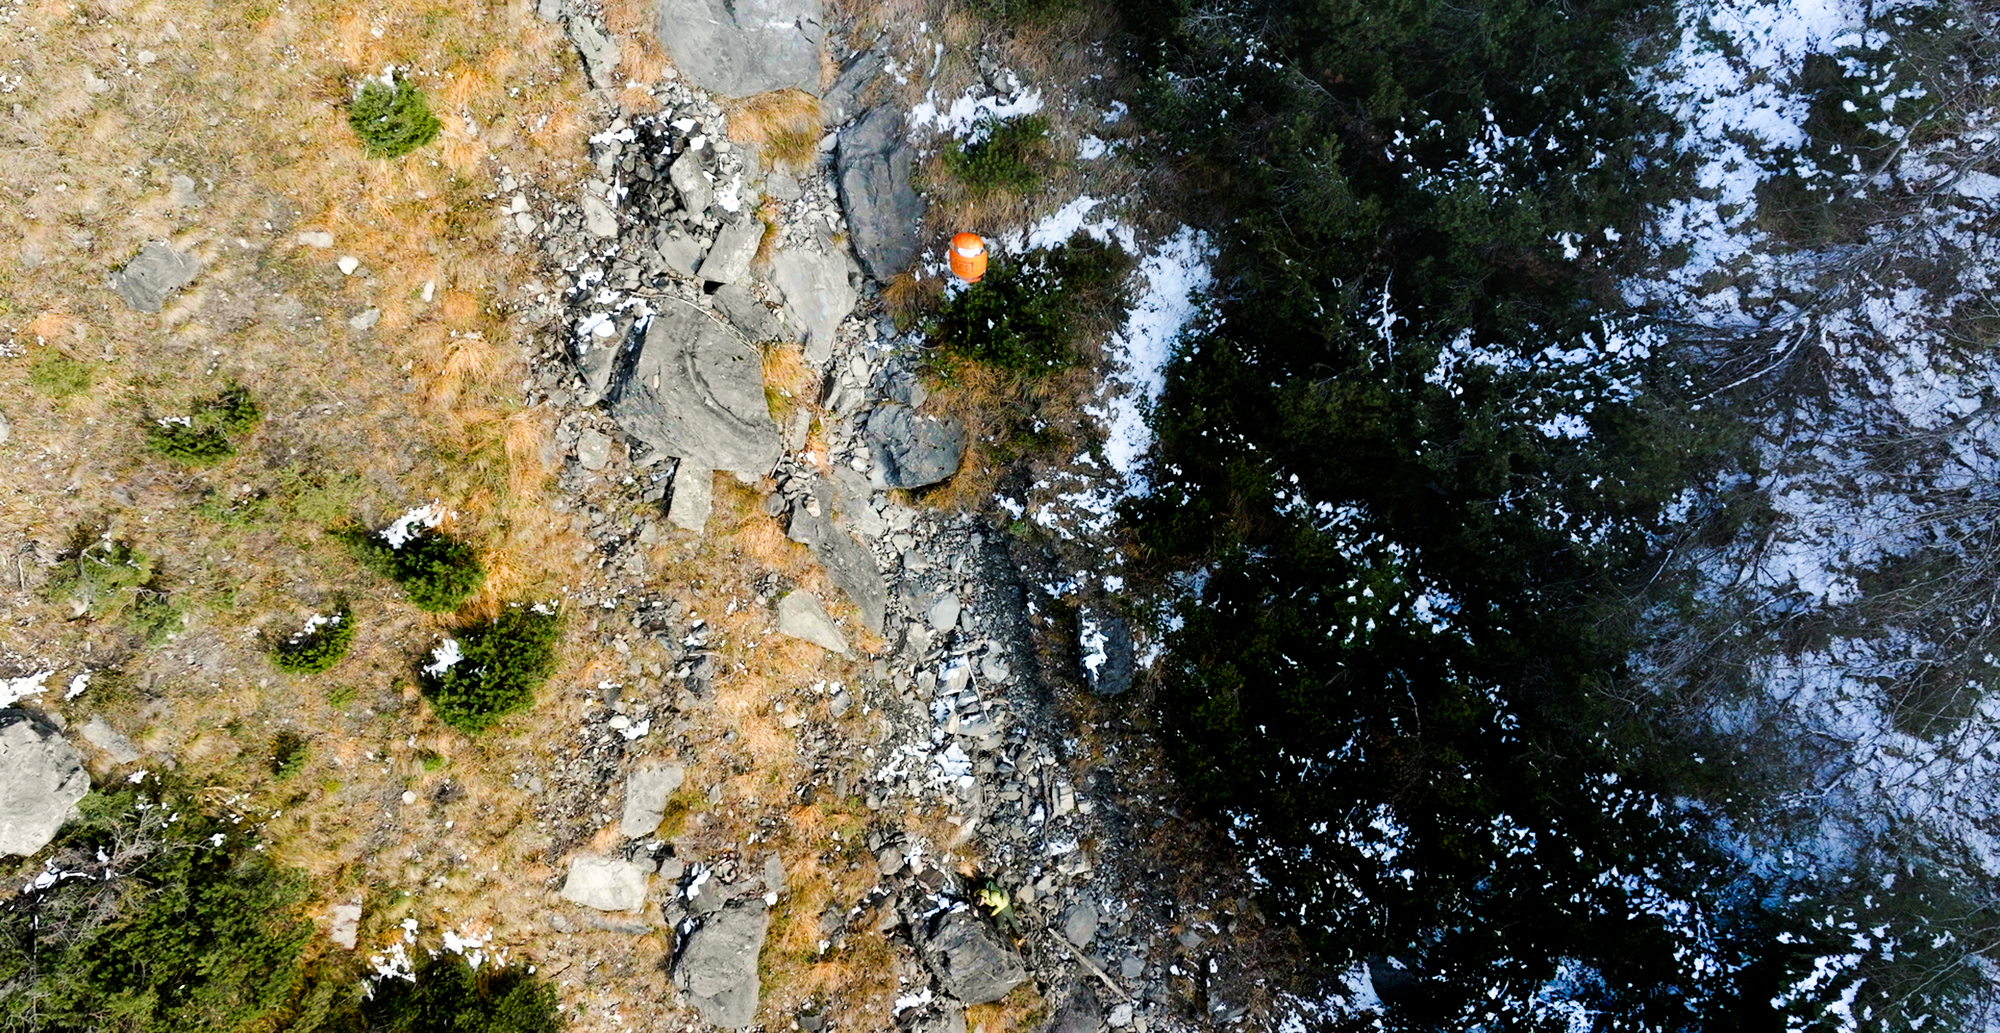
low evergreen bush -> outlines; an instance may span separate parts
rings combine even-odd
[[[951,356],[970,359],[1025,376],[1041,376],[1074,366],[1083,359],[1082,341],[1104,318],[1121,314],[1128,299],[1126,282],[1133,267],[1133,259],[1115,244],[1098,241],[1080,232],[1062,246],[1030,253],[1018,262],[996,261],[984,279],[951,297],[929,329],[930,337]]]
[[[515,605],[508,607],[495,619],[462,629],[433,653],[432,662],[423,668],[421,688],[441,721],[468,734],[478,734],[504,717],[531,707],[535,691],[555,669],[555,649],[561,637],[560,615],[551,608]]]
[[[232,439],[250,433],[262,419],[262,410],[242,385],[231,385],[219,394],[196,403],[187,415],[157,418],[146,424],[148,451],[190,466],[212,465],[237,454]]]
[[[286,673],[309,674],[324,672],[339,663],[349,652],[356,631],[351,609],[343,601],[331,615],[315,614],[305,622],[304,627],[273,647],[270,654],[274,665]]]
[[[358,88],[350,107],[349,124],[362,142],[371,158],[397,158],[435,140],[441,132],[441,126],[415,85],[391,73],[383,78],[365,78]]]
[[[277,780],[287,780],[299,773],[310,758],[310,740],[301,733],[289,730],[280,733],[273,738],[269,769]]]
[[[372,995],[362,1008],[369,1030],[386,1033],[558,1033],[564,1028],[552,986],[520,968],[483,966],[476,971],[460,955],[441,953],[422,962],[412,981],[386,979],[376,985]]]
[[[956,141],[948,142],[944,156],[948,169],[975,197],[1003,193],[1022,194],[1034,189],[1042,181],[1041,165],[1049,159],[1049,120],[1041,115],[1025,115],[1005,120],[987,118],[978,128],[972,141],[962,144]]]
[[[364,567],[399,584],[414,605],[429,612],[452,612],[484,584],[485,572],[471,545],[433,528],[419,530],[396,546],[381,534],[354,527],[335,531],[335,537],[346,544]]]

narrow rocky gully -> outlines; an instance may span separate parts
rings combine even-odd
[[[937,262],[940,242],[919,238],[923,200],[911,182],[915,147],[884,79],[909,72],[878,51],[855,52],[841,28],[773,3],[767,28],[747,14],[654,90],[660,111],[626,116],[607,103],[592,141],[596,175],[572,196],[550,196],[502,176],[499,197],[519,242],[545,255],[544,280],[527,285],[523,319],[545,327],[526,400],[560,412],[555,444],[563,510],[596,550],[597,581],[575,587],[576,626],[627,671],[582,698],[585,720],[514,776],[538,796],[573,910],[552,916],[556,931],[648,932],[654,907],[673,928],[672,979],[706,1023],[742,1029],[759,1013],[759,954],[787,885],[783,860],[749,841],[716,844],[697,813],[671,842],[652,838],[667,812],[729,805],[729,786],[684,784],[694,757],[794,748],[810,780],[777,788],[793,807],[822,795],[865,801],[874,888],[820,916],[820,952],[873,936],[893,943],[896,1023],[923,1032],[967,1029],[967,1007],[1002,1001],[1030,982],[1032,1007],[999,1023],[1001,1028],[1175,1030],[1258,1022],[1304,978],[1292,938],[1257,917],[1245,880],[1177,810],[1145,718],[1145,670],[1095,568],[1108,544],[1085,533],[1030,541],[990,499],[971,513],[929,505],[909,493],[946,481],[960,466],[966,434],[950,414],[933,412],[918,374],[921,336],[896,331],[881,301],[885,282],[914,263]],[[796,742],[743,741],[715,700],[733,676],[716,629],[690,616],[689,593],[753,609],[752,631],[821,645],[826,664],[775,698],[759,701]],[[664,584],[645,557],[659,543],[694,542],[731,502],[766,514],[816,560],[810,584],[776,570],[704,573],[690,584]],[[843,71],[820,98],[827,131],[810,163],[774,162],[730,140],[723,108],[692,79],[728,96],[820,82],[798,51],[824,45]],[[542,16],[564,22],[598,88],[618,83],[618,52],[588,11],[543,0]],[[776,371],[769,354],[800,343],[805,370]],[[811,1006],[790,1017],[790,1028],[820,1031],[829,1017]]]

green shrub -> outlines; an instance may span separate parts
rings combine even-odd
[[[453,536],[432,529],[420,530],[397,546],[380,534],[349,527],[335,532],[336,538],[346,543],[363,566],[399,584],[415,606],[430,612],[451,612],[482,586],[486,575],[473,548]]]
[[[142,638],[148,647],[156,646],[178,634],[184,627],[184,611],[178,601],[163,591],[142,588],[136,590],[126,621],[127,628]]]
[[[364,145],[370,157],[385,158],[400,157],[436,139],[442,128],[415,85],[398,76],[388,80],[369,78],[360,84],[350,107],[349,123]]]
[[[466,628],[438,648],[422,672],[422,691],[441,721],[468,734],[477,734],[504,717],[532,706],[535,689],[548,679],[555,665],[555,648],[561,636],[561,617],[552,609],[515,605],[508,607],[496,619]]]
[[[303,628],[275,646],[270,653],[273,664],[283,672],[298,674],[310,674],[324,672],[339,663],[349,652],[356,631],[351,609],[343,601],[329,617],[315,614],[305,622]]]
[[[985,278],[952,296],[929,329],[930,337],[950,355],[970,359],[1022,375],[1040,376],[1073,366],[1083,359],[1081,344],[1091,332],[1109,328],[1107,320],[1121,314],[1127,300],[1126,282],[1134,262],[1120,247],[1079,233],[1063,246],[1031,253],[1018,263],[995,261]]]
[[[196,403],[187,415],[157,418],[145,424],[148,450],[162,456],[191,466],[212,465],[237,454],[231,438],[250,433],[262,419],[261,408],[241,385],[231,385],[219,394]]]
[[[362,490],[363,482],[359,475],[352,472],[312,468],[300,463],[291,463],[275,472],[276,482],[270,495],[290,517],[323,527],[333,524],[351,511]]]
[[[1041,181],[1041,164],[1049,158],[1049,119],[1039,115],[1025,115],[1003,121],[989,117],[979,125],[979,138],[964,144],[954,141],[947,144],[944,157],[949,170],[976,197],[1002,192],[1020,194],[1034,189]]]
[[[299,732],[288,730],[278,734],[273,739],[269,763],[272,774],[277,780],[287,780],[299,773],[310,758],[310,740]]]
[[[133,590],[153,580],[155,563],[152,558],[133,549],[128,543],[104,538],[80,548],[73,556],[60,561],[46,584],[51,597],[67,599],[82,612],[101,617],[121,611],[130,604]]]
[[[521,969],[484,966],[476,971],[460,956],[442,953],[423,961],[412,982],[391,978],[379,982],[363,1009],[370,1029],[384,1033],[556,1033],[564,1028],[552,987]]]
[[[283,1019],[305,982],[300,954],[312,936],[313,925],[301,912],[310,894],[302,874],[276,866],[257,846],[249,828],[204,812],[192,798],[125,787],[87,796],[59,839],[49,862],[68,875],[46,887],[25,891],[0,906],[0,1029],[113,1031],[139,1033],[250,1028]]]
[[[93,368],[86,362],[76,359],[54,347],[44,347],[37,352],[28,365],[28,385],[42,394],[59,399],[82,393],[90,388],[94,380]]]

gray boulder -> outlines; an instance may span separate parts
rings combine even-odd
[[[754,217],[747,217],[724,225],[699,267],[700,276],[707,282],[730,285],[745,277],[764,235],[765,225],[762,220]]]
[[[667,267],[684,276],[692,276],[703,255],[701,244],[682,229],[679,223],[670,221],[656,230],[653,243],[654,248]]]
[[[594,88],[602,89],[617,86],[615,70],[621,59],[620,47],[592,18],[572,16],[566,24],[566,33],[578,50],[588,79]]]
[[[716,308],[748,339],[754,342],[781,340],[786,335],[773,313],[741,282],[724,285],[710,297]]]
[[[765,399],[761,355],[732,329],[689,304],[663,300],[626,375],[614,379],[609,394],[611,413],[626,433],[665,455],[680,458],[686,466],[759,476],[772,469],[783,447]]]
[[[1047,1033],[1100,1033],[1104,1028],[1104,1015],[1102,1007],[1094,992],[1087,988],[1079,987],[1054,1017],[1047,1028]]]
[[[886,63],[883,54],[873,49],[869,49],[850,58],[837,75],[835,80],[821,99],[822,124],[838,127],[861,113],[867,89],[882,72]]]
[[[63,823],[74,814],[76,804],[90,789],[90,780],[79,755],[60,735],[21,710],[0,710],[0,854],[26,856],[38,852],[52,840]]]
[[[682,206],[690,215],[699,216],[716,203],[713,186],[706,173],[700,156],[696,151],[686,150],[672,162],[669,168],[669,179],[681,199]]]
[[[1088,901],[1082,901],[1065,910],[1061,918],[1061,928],[1063,936],[1072,944],[1078,947],[1087,947],[1094,937],[1099,925],[1100,918],[1096,907]]]
[[[658,37],[677,68],[698,86],[727,97],[745,97],[787,87],[818,95],[820,82],[820,51],[824,36],[822,4],[817,0],[660,0],[656,25]]]
[[[586,230],[593,235],[608,238],[618,236],[618,221],[612,206],[605,198],[609,188],[595,180],[585,184],[580,193],[580,204]]]
[[[788,537],[812,548],[829,577],[854,603],[865,628],[880,634],[888,597],[886,583],[870,552],[845,531],[835,525],[824,515],[829,509],[823,503],[817,515],[801,503],[793,507],[787,527]]]
[[[1020,957],[1002,945],[982,920],[971,914],[961,911],[944,915],[922,945],[924,959],[948,993],[969,1005],[988,1003],[1001,998],[1026,979],[1026,970]]]
[[[804,590],[795,590],[781,598],[778,605],[777,631],[781,634],[818,645],[832,652],[849,655],[849,647],[817,598]]]
[[[917,255],[923,206],[912,179],[913,148],[905,133],[903,115],[896,107],[885,105],[874,110],[840,135],[837,162],[839,191],[856,253],[864,269],[875,280],[886,282],[906,269]]]
[[[652,835],[660,826],[669,798],[685,781],[685,769],[679,764],[661,761],[643,763],[628,776],[624,806],[621,818],[621,833],[628,838],[640,838]]]
[[[683,461],[674,474],[667,516],[670,523],[683,529],[698,532],[703,530],[712,508],[713,488],[713,471],[705,468],[696,468]]]
[[[644,906],[647,886],[652,869],[622,858],[586,855],[573,860],[561,893],[562,897],[575,903],[603,911],[636,911]]]
[[[200,263],[190,255],[175,250],[163,242],[148,242],[132,261],[110,277],[110,286],[132,309],[142,312],[159,312],[169,294],[193,280],[200,271]]]
[[[869,445],[883,488],[919,488],[946,480],[957,471],[965,447],[964,432],[957,423],[916,412],[907,406],[891,403],[879,406],[868,415],[863,438]]]
[[[816,368],[822,366],[831,356],[836,333],[840,324],[854,309],[859,297],[849,281],[850,261],[843,253],[833,252],[822,254],[809,249],[783,249],[773,255],[771,279],[792,315],[792,324],[803,330],[806,360]]]
[[[687,992],[702,1019],[714,1025],[735,1030],[752,1024],[757,1010],[759,986],[758,959],[769,928],[769,911],[760,899],[747,903],[722,908],[688,936],[674,970],[675,982]]]
[[[100,716],[93,716],[81,729],[82,738],[91,745],[105,752],[117,764],[131,763],[141,757],[141,752],[131,740],[121,734]]]

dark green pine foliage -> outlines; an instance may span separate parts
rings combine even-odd
[[[472,969],[462,957],[442,952],[419,965],[413,982],[391,978],[380,981],[363,1008],[371,1033],[559,1033],[564,1027],[552,987],[518,967]]]
[[[985,277],[949,298],[926,332],[952,358],[973,360],[1022,377],[1040,377],[1069,368],[1084,360],[1081,344],[1103,313],[1121,311],[1127,300],[1126,284],[1134,262],[1119,246],[1078,233],[1062,246],[1030,252],[1017,261],[995,258]]]
[[[460,630],[456,637],[463,658],[441,669],[426,667],[421,685],[439,720],[468,734],[478,734],[507,716],[532,706],[535,691],[555,669],[555,649],[561,638],[561,615],[518,605],[508,607],[495,619]]]
[[[338,540],[344,543],[364,567],[399,584],[416,607],[431,612],[453,612],[483,585],[486,574],[473,548],[466,542],[436,529],[419,529],[399,547],[365,528],[352,526],[330,532]]]
[[[295,632],[272,648],[271,656],[274,666],[287,673],[308,674],[324,672],[339,663],[349,652],[355,635],[356,627],[351,607],[342,602],[330,617],[313,627]]]
[[[234,439],[250,433],[262,421],[262,410],[246,388],[232,384],[217,395],[195,402],[186,416],[151,420],[145,424],[147,449],[154,453],[189,466],[211,466],[236,454]]]
[[[400,157],[436,139],[441,132],[441,124],[430,110],[422,94],[416,85],[396,75],[392,83],[373,78],[362,81],[350,107],[349,124],[362,142],[370,157],[382,158]]]
[[[1774,983],[1745,966],[1769,929],[1761,910],[1737,904],[1743,871],[1707,847],[1698,813],[1677,808],[1632,748],[1651,733],[1643,707],[1610,704],[1632,642],[1626,594],[1653,571],[1663,504],[1716,470],[1738,444],[1726,421],[1697,407],[1665,334],[1619,308],[1615,241],[1641,234],[1649,190],[1672,190],[1678,171],[1648,158],[1668,127],[1632,95],[1633,42],[1661,28],[1659,7],[1636,0],[1260,0],[1224,7],[1195,0],[1137,0],[1131,57],[1155,71],[1143,112],[1162,152],[1208,213],[1220,302],[1181,346],[1156,413],[1150,494],[1126,514],[1161,569],[1206,571],[1169,644],[1161,698],[1169,747],[1184,785],[1226,826],[1267,887],[1265,899],[1337,965],[1371,959],[1395,1029],[1531,1028],[1550,1021],[1541,988],[1559,982],[1621,1029],[1711,1029],[1749,1001],[1766,1013]],[[1618,354],[1613,336],[1648,342]]]

